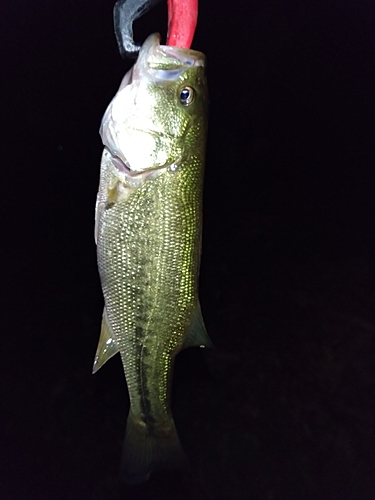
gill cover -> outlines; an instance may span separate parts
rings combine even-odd
[[[205,58],[201,52],[160,45],[159,35],[153,34],[147,39],[139,52],[139,56],[134,66],[125,76],[116,95],[108,107],[103,118],[100,131],[103,143],[108,149],[113,157],[119,160],[125,171],[135,174],[179,164],[186,158],[185,137],[196,116],[193,106],[200,105],[195,103],[189,109],[180,98],[181,93],[190,82],[191,70],[195,67],[204,66]],[[199,77],[195,84],[200,85]]]

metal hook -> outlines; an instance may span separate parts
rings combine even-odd
[[[136,58],[140,49],[140,45],[136,44],[133,37],[133,22],[140,17],[160,0],[118,0],[115,5],[113,10],[114,18],[114,26],[116,38],[120,53],[123,58]]]

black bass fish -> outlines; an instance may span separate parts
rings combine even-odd
[[[146,481],[153,470],[178,466],[183,454],[171,412],[170,399],[172,373],[174,356],[185,347],[211,344],[205,329],[198,297],[198,282],[201,248],[203,178],[207,122],[207,96],[204,55],[197,51],[160,45],[158,35],[151,35],[144,43],[134,66],[124,77],[118,92],[108,107],[102,120],[101,135],[104,146],[96,208],[96,235],[98,263],[105,304],[100,338],[93,369],[94,373],[113,355],[120,351],[130,398],[130,410],[128,415],[122,468],[124,479],[131,484]]]

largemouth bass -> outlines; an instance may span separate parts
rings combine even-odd
[[[122,466],[124,479],[131,484],[146,481],[153,470],[177,466],[184,458],[171,412],[170,399],[173,358],[185,347],[210,344],[203,321],[198,296],[198,280],[201,248],[203,175],[207,124],[207,94],[203,54],[192,50],[160,45],[158,35],[151,35],[142,46],[136,64],[124,77],[118,92],[105,112],[100,131],[104,146],[96,208],[96,233],[98,264],[105,304],[100,338],[93,369],[94,373],[113,355],[120,351],[130,399]]]

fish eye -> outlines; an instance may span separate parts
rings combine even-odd
[[[188,86],[181,88],[180,95],[180,101],[182,105],[186,106],[190,105],[193,101],[195,97],[195,92],[193,88]]]

